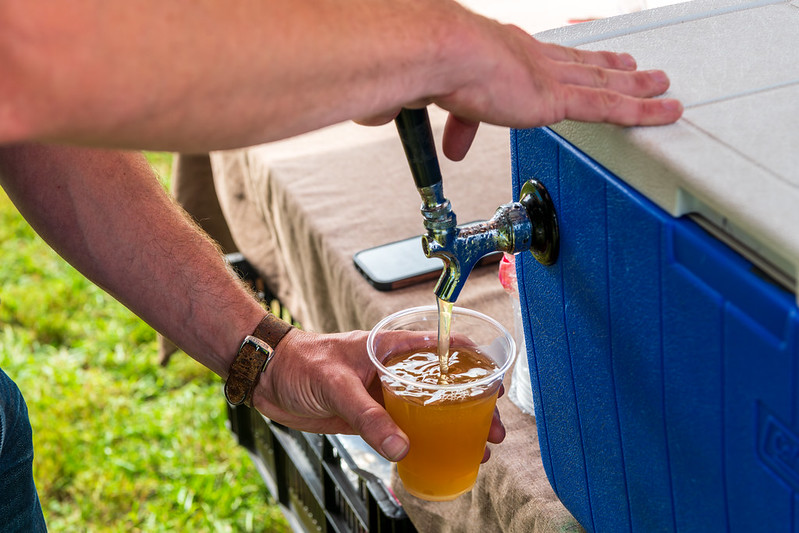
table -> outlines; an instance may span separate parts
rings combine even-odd
[[[393,123],[377,129],[345,123],[286,141],[241,150],[213,153],[211,159],[218,198],[237,248],[262,272],[268,286],[306,329],[323,332],[368,329],[386,315],[409,306],[434,304],[434,280],[388,293],[375,290],[355,269],[351,258],[358,250],[423,232],[419,198]],[[545,477],[533,417],[525,414],[505,397],[498,402],[507,431],[505,443],[492,447],[492,459],[482,467],[474,491],[450,503],[426,503],[407,494],[398,482],[393,486],[408,515],[420,531],[552,531],[579,530],[579,526],[555,496]],[[500,204],[511,201],[509,135],[507,128],[481,127],[472,150],[461,164],[441,159],[444,190],[461,222],[489,218]],[[501,287],[495,265],[474,270],[456,304],[491,315],[513,330],[512,302]],[[444,113],[431,108],[431,120],[439,142],[444,120]]]

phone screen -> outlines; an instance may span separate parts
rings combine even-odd
[[[429,258],[424,255],[420,235],[411,238],[382,245],[358,252],[354,255],[353,260],[356,268],[375,288],[385,291],[404,287],[427,280],[439,278],[444,265],[443,261],[438,258]],[[476,266],[497,263],[502,256],[502,252],[496,252],[486,256],[480,260]]]
[[[421,235],[411,238],[382,245],[355,253],[353,260],[356,267],[373,286],[380,290],[390,290],[410,285],[424,280],[437,278],[443,268],[443,261],[437,258],[429,258],[424,255],[421,242]]]

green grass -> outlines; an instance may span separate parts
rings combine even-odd
[[[167,369],[158,365],[157,342],[154,331],[58,257],[27,225],[0,189],[0,345],[0,366],[16,381],[26,398],[34,431],[34,476],[50,531],[230,531],[289,532],[281,512],[271,499],[251,460],[226,427],[225,405],[218,377],[182,353],[173,356]],[[168,177],[171,154],[147,154],[160,176]]]

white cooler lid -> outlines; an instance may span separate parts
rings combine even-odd
[[[795,292],[799,259],[799,55],[799,0],[789,1],[700,0],[548,31],[536,35],[538,39],[594,50],[626,51],[635,56],[640,69],[665,69],[672,83],[667,95],[681,100],[686,110],[679,123],[662,127],[624,128],[566,121],[551,128],[673,216],[698,213],[721,236]]]

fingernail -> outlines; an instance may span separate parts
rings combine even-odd
[[[663,99],[662,104],[663,108],[667,111],[674,112],[678,112],[682,113],[683,109],[683,105],[679,100],[673,99]]]
[[[624,66],[629,69],[634,70],[637,68],[637,63],[635,59],[631,55],[623,53],[619,56]]]
[[[657,70],[651,72],[651,78],[659,85],[665,85],[670,83],[668,77],[666,73],[662,71]]]
[[[391,435],[384,440],[381,446],[382,453],[388,460],[396,462],[404,456],[408,448],[408,444],[406,440],[400,436],[395,434],[396,435]]]

